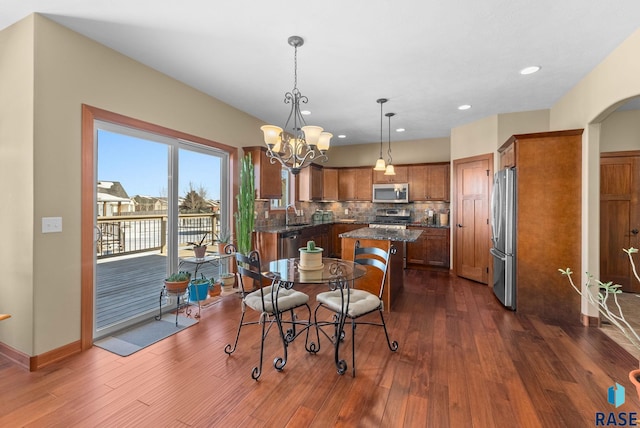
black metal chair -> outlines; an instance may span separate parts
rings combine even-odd
[[[308,336],[308,328],[311,316],[311,310],[308,304],[309,295],[292,289],[290,284],[279,281],[277,277],[271,278],[271,285],[263,287],[262,282],[265,278],[260,269],[261,264],[259,253],[252,250],[247,256],[236,252],[237,273],[242,299],[242,312],[234,344],[228,343],[223,350],[229,355],[235,352],[242,327],[248,325],[262,325],[259,365],[253,368],[251,376],[254,380],[258,380],[262,372],[262,367],[264,351],[264,342],[274,322],[276,323],[283,345],[284,356],[274,358],[274,365],[277,371],[281,371],[287,363],[287,345],[297,337],[296,325],[300,324],[305,327]],[[298,321],[293,309],[306,306],[309,316],[306,321]],[[244,321],[247,306],[260,314],[258,321]],[[257,289],[252,291],[246,290],[244,281],[250,280]],[[282,315],[286,312],[290,312],[291,320],[284,321]],[[225,252],[231,253],[234,247],[230,245],[225,246]],[[288,325],[289,329],[285,332],[283,325]]]
[[[347,318],[351,320],[352,342],[352,373],[355,378],[355,331],[358,324],[374,325],[383,327],[389,349],[394,352],[398,349],[398,343],[390,340],[383,314],[384,306],[382,298],[386,280],[390,255],[396,253],[396,249],[389,240],[388,251],[375,247],[360,247],[360,242],[356,240],[354,252],[354,262],[363,265],[373,266],[383,272],[379,290],[377,295],[365,290],[351,288],[348,281],[337,282],[338,286],[333,290],[327,292],[319,293],[316,297],[318,304],[315,310],[316,325],[318,329],[323,324],[317,322],[317,314],[319,309],[323,307],[335,313],[334,322],[335,332],[334,341],[341,341],[344,337],[344,326]],[[356,321],[361,317],[375,311],[379,311],[381,322]],[[335,356],[339,374],[343,374],[347,369],[345,360],[339,360],[338,351],[339,343],[335,342],[337,351]]]

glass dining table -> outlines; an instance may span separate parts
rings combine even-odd
[[[264,276],[270,279],[277,277],[279,281],[294,284],[330,284],[336,281],[352,281],[366,275],[366,268],[349,260],[333,258],[322,258],[322,267],[315,269],[307,269],[300,267],[300,258],[290,258],[288,259],[281,259],[262,264],[262,270]]]
[[[355,280],[367,274],[365,267],[349,260],[333,258],[322,258],[322,266],[315,269],[307,269],[300,267],[300,258],[289,258],[263,263],[261,268],[263,276],[285,288],[289,289],[304,284],[311,284],[326,285],[322,291],[342,289],[347,290],[351,287]],[[346,361],[339,358],[340,343],[344,337],[344,330],[345,316],[338,316],[330,321],[318,320],[316,310],[305,329],[315,329],[317,343],[304,343],[308,352],[317,353],[320,349],[320,331],[334,345],[334,355],[336,367],[339,374],[343,374],[346,370]],[[332,335],[327,334],[322,328],[328,326],[334,329]],[[297,334],[292,337],[291,342],[295,338]],[[307,333],[307,342],[310,337]]]

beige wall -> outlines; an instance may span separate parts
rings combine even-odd
[[[599,164],[601,121],[620,105],[629,99],[640,95],[640,55],[640,30],[637,30],[579,83],[573,88],[551,108],[550,121],[551,128],[555,130],[577,128],[586,128],[583,137],[583,158],[582,245],[582,284],[586,283],[586,271],[599,278]],[[583,301],[583,312],[594,316],[598,313]]]
[[[600,152],[629,151],[636,150],[640,150],[640,110],[614,112],[603,121],[600,130]]]
[[[11,130],[22,148],[14,154],[10,167],[1,173],[11,179],[1,180],[11,189],[4,195],[10,195],[11,205],[4,204],[7,214],[0,227],[6,227],[2,251],[10,251],[10,258],[2,258],[6,274],[0,285],[2,302],[11,301],[11,308],[21,308],[10,321],[0,326],[0,341],[26,354],[38,355],[80,339],[80,262],[81,104],[86,104],[236,147],[262,144],[261,121],[193,89],[36,14],[0,33],[2,40],[8,40],[11,51],[2,50],[2,55],[14,54],[1,64],[12,64],[10,69],[0,71],[12,87],[19,83],[22,87],[17,102],[34,101],[35,109],[32,114],[29,104]],[[41,234],[41,217],[58,216],[63,218],[63,233]],[[17,100],[8,100],[3,94],[0,110],[12,109]],[[24,287],[17,296],[6,287]],[[27,53],[35,54],[35,64],[30,57],[24,58]],[[16,298],[4,300],[5,295]],[[33,297],[29,291],[33,283]]]
[[[434,138],[429,139],[400,141],[396,142],[392,140],[391,145],[393,164],[399,165],[403,164],[433,162],[444,162],[450,160],[450,145],[449,138]],[[376,143],[342,146],[334,146],[330,148],[329,160],[323,165],[336,167],[347,166],[373,166],[380,155],[380,143]],[[388,156],[387,152],[388,144],[386,141],[383,145],[383,157],[387,162]]]
[[[33,187],[34,183],[33,111],[34,107],[33,70],[34,63],[33,50],[32,18],[28,18],[0,32],[0,109],[0,190],[4,203],[0,205],[0,234],[3,243],[0,247],[0,269],[3,273],[3,278],[0,282],[0,313],[10,313],[13,317],[0,323],[0,341],[28,353],[33,352],[34,309],[33,305],[34,285],[34,238],[33,234],[34,214]]]

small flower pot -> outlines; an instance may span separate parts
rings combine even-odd
[[[204,259],[204,258],[206,254],[207,247],[206,245],[203,245],[199,246],[194,246],[193,249],[195,256],[198,259]]]
[[[194,302],[205,300],[208,298],[208,293],[210,285],[210,281],[206,280],[207,281],[197,280],[192,280],[189,286],[189,301]]]
[[[632,370],[629,374],[629,379],[632,383],[636,389],[639,399],[640,397],[640,369],[634,369],[636,370]]]
[[[233,287],[235,284],[235,275],[231,273],[226,273],[228,274],[222,274],[220,279],[222,288],[222,293],[229,293],[233,291]]]

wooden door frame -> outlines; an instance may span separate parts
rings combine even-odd
[[[493,188],[494,165],[494,153],[487,153],[464,158],[456,159],[452,161],[452,165],[451,178],[452,182],[451,207],[451,212],[456,214],[452,218],[457,218],[457,192],[458,188],[457,177],[458,164],[484,160],[488,161],[489,169],[489,180],[486,204],[487,208],[487,219],[490,215],[490,200]],[[452,273],[458,276],[457,247],[457,222],[449,221],[452,229],[451,238],[453,245],[451,245]],[[488,285],[491,285],[493,276],[493,263],[489,262]],[[491,240],[487,243],[491,248]],[[488,238],[491,239],[490,233]]]
[[[193,142],[222,150],[229,154],[229,173],[230,177],[229,186],[230,191],[229,197],[232,202],[229,207],[229,219],[234,209],[239,179],[238,161],[240,152],[237,148],[160,126],[87,105],[82,104],[81,157],[81,307],[81,350],[90,349],[93,345],[94,291],[94,223],[95,219],[94,206],[94,196],[97,180],[94,169],[95,155],[95,121],[98,120],[138,129],[161,135]]]

